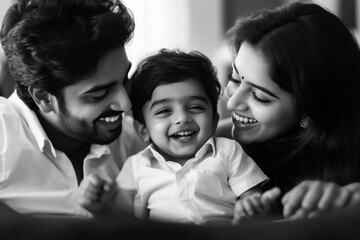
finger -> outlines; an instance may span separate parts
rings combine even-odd
[[[106,192],[110,192],[114,190],[115,186],[115,182],[106,182],[103,186],[103,190]]]
[[[349,202],[347,206],[348,207],[356,207],[360,206],[360,193],[358,192],[354,192],[356,193],[353,193]]]
[[[320,194],[320,199],[318,200],[317,207],[320,211],[325,212],[330,210],[333,206],[336,198],[340,193],[340,186],[337,185],[333,183],[326,183],[325,187],[323,190],[322,194]]]
[[[281,192],[279,188],[277,187],[275,187],[267,191],[263,194],[262,193],[261,199],[262,205],[267,209],[271,208],[271,206],[276,200],[280,196]]]
[[[232,223],[233,224],[237,224],[241,222],[246,216],[246,214],[242,204],[242,200],[240,200],[236,202],[234,212],[234,217]]]
[[[309,186],[307,191],[303,197],[302,204],[301,202],[301,207],[306,209],[309,213],[310,212],[316,209],[318,204],[318,203],[323,195],[323,191],[324,191],[322,187],[322,182],[317,181],[315,182],[311,182]]]
[[[351,192],[348,189],[344,188],[342,190],[336,198],[333,203],[333,204],[332,208],[335,209],[345,208],[349,203],[352,196]]]
[[[260,195],[256,195],[254,196],[248,197],[243,199],[243,206],[248,216],[256,215],[254,214],[261,211],[262,210],[258,211],[257,207],[262,208],[261,206]]]
[[[99,187],[101,187],[107,182],[101,178],[96,174],[92,174],[88,176],[88,183],[94,186]]]
[[[294,214],[301,205],[303,198],[305,195],[308,188],[308,184],[306,182],[302,182],[302,183],[293,188],[290,192],[286,193],[282,200],[281,200],[284,207],[283,210],[283,214],[285,218],[286,218]]]

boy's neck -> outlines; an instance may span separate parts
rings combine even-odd
[[[167,154],[162,151],[157,147],[154,145],[153,145],[157,152],[159,152],[161,155],[165,160],[165,161],[169,161],[178,163],[182,166],[184,166],[186,162],[195,156],[194,154],[194,156],[186,157],[187,158],[181,157],[177,157],[171,156]]]

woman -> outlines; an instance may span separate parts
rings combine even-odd
[[[271,179],[267,189],[276,186],[286,195],[282,197],[283,214],[287,218],[300,218],[311,217],[334,208],[341,208],[359,205],[360,199],[360,169],[360,51],[356,39],[338,17],[317,5],[296,2],[271,10],[263,10],[247,18],[238,20],[229,32],[231,45],[234,55],[233,70],[227,86],[228,100],[227,107],[232,113],[233,126],[232,135],[254,159]],[[278,198],[279,192],[274,188],[260,196],[254,196],[238,204],[235,216],[235,222],[266,209]]]

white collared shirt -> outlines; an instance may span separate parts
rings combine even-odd
[[[77,195],[78,183],[72,163],[64,153],[55,149],[52,145],[34,112],[29,109],[18,97],[15,91],[8,99],[0,98],[0,200],[18,212],[32,214],[44,214],[83,217],[90,217],[89,213],[77,204]],[[91,145],[90,151],[84,160],[84,177],[96,171],[102,178],[114,180],[126,158],[142,149],[143,145],[133,128],[132,118],[126,116],[123,120],[123,131],[120,137],[109,145]]]
[[[115,200],[115,204],[120,210],[125,211],[133,210],[134,217],[177,222],[193,222],[197,224],[212,222],[230,222],[233,217],[234,205],[237,197],[254,186],[267,181],[267,177],[236,141],[224,138],[210,138],[196,154],[194,158],[190,159],[182,166],[178,162],[167,161],[155,150],[153,145],[149,145],[146,149],[131,157],[126,161],[116,181],[119,188]]]

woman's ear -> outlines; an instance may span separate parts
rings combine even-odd
[[[141,139],[145,142],[151,143],[150,142],[150,136],[147,129],[144,125],[140,123],[136,120],[135,119],[133,124],[136,131]]]
[[[51,112],[53,109],[53,104],[51,100],[51,94],[46,91],[47,90],[37,88],[30,86],[28,87],[28,91],[31,96],[33,100],[42,112],[47,113]]]

